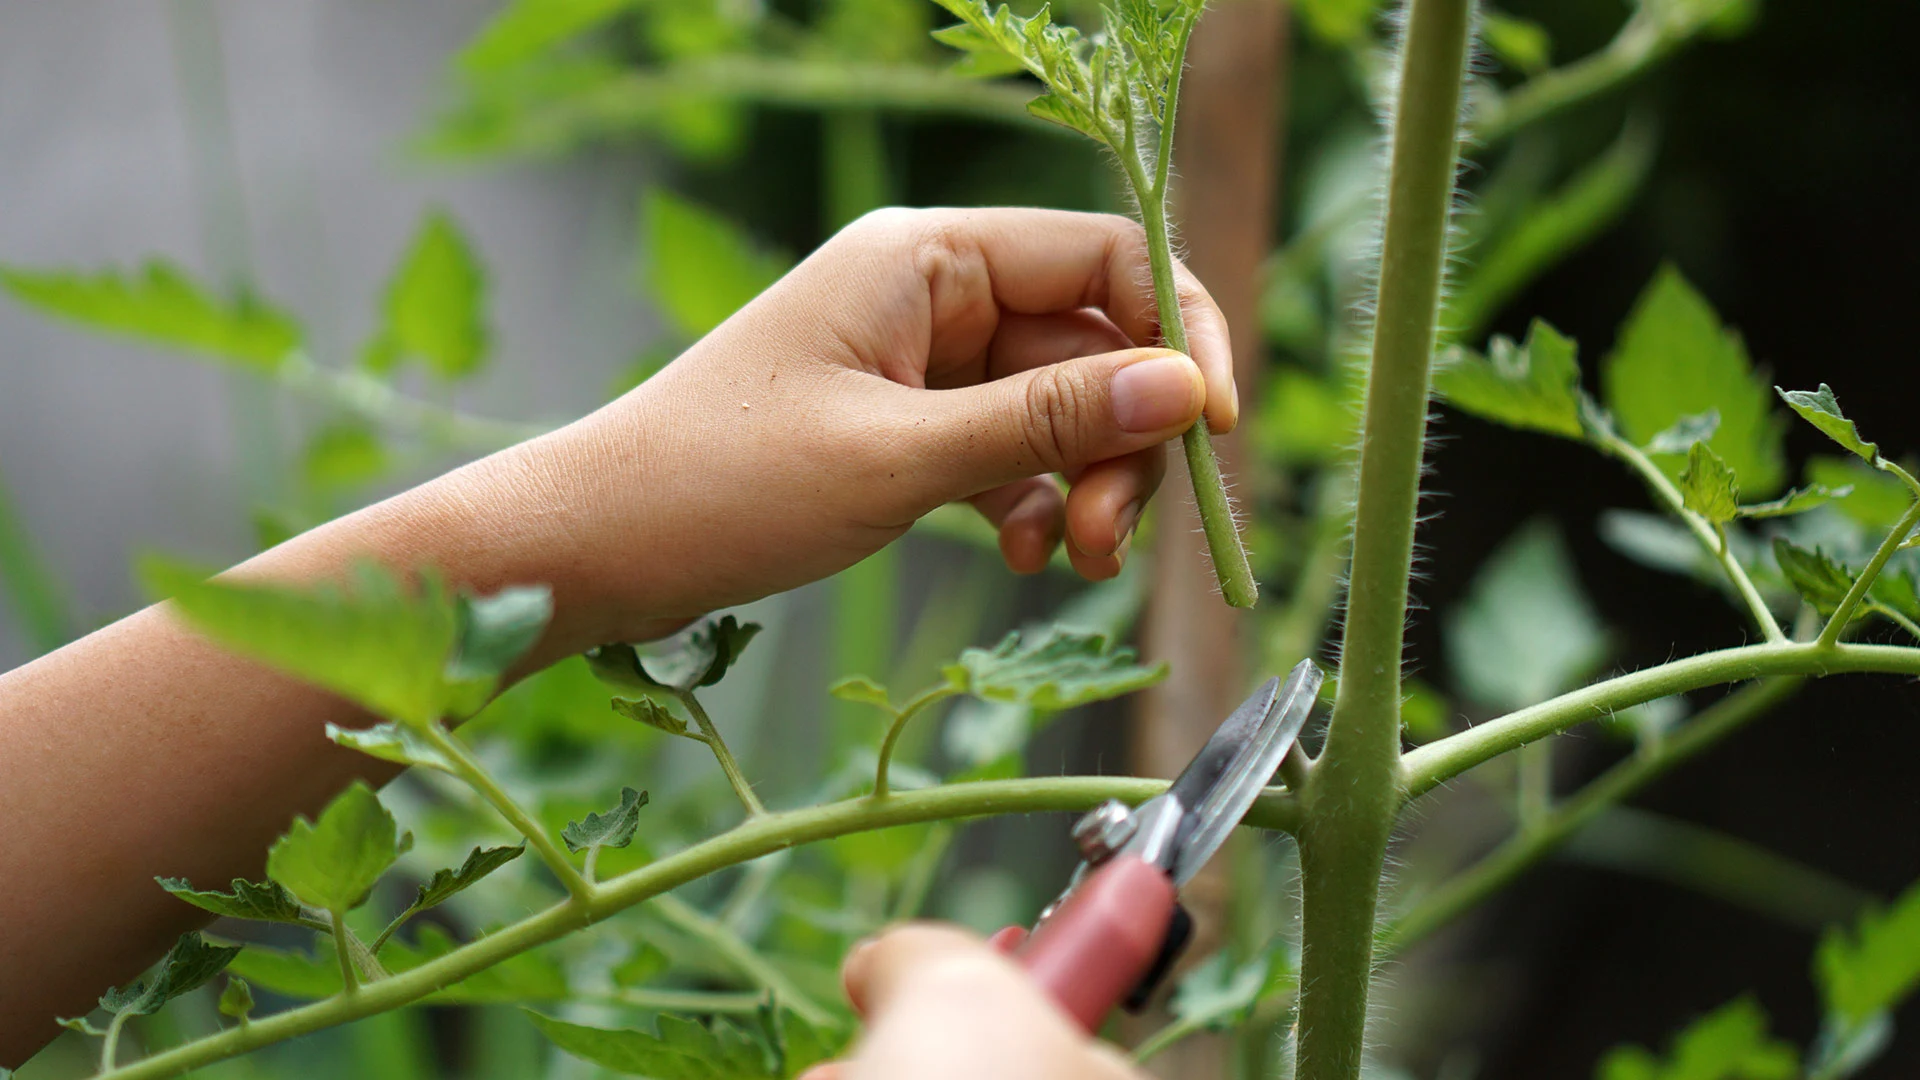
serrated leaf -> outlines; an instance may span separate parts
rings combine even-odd
[[[1890,907],[1870,909],[1862,914],[1852,927],[1833,926],[1824,934],[1814,956],[1814,976],[1827,1012],[1854,1026],[1898,1005],[1920,985],[1920,885],[1910,886]]]
[[[757,623],[739,623],[734,616],[704,622],[679,639],[679,648],[663,656],[642,658],[633,646],[624,644],[604,645],[589,652],[586,656],[594,673],[610,686],[645,696],[660,688],[688,691],[715,684],[722,679],[761,628]]]
[[[299,902],[280,884],[271,880],[257,883],[234,877],[228,892],[194,890],[187,879],[159,877],[157,881],[164,890],[183,901],[220,916],[261,921],[297,923],[304,918]]]
[[[460,52],[455,63],[470,75],[491,75],[530,60],[559,44],[603,24],[637,5],[634,0],[515,0],[497,13]]]
[[[417,359],[441,379],[458,380],[479,371],[489,347],[489,334],[484,324],[486,276],[469,242],[446,211],[435,209],[425,216],[387,289],[383,307],[383,324],[362,359],[374,371],[387,371],[408,359]]]
[[[101,1007],[112,1013],[139,1016],[155,1013],[170,1000],[199,987],[223,970],[241,950],[238,946],[218,946],[207,943],[199,932],[189,932],[178,939],[147,980],[129,987],[111,989],[99,999]]]
[[[172,599],[175,611],[197,630],[237,653],[266,663],[353,700],[375,712],[413,724],[437,721],[450,697],[443,670],[456,642],[457,619],[453,600],[435,578],[425,578],[418,596],[408,596],[389,572],[363,563],[351,588],[327,584],[308,587],[202,578],[202,574],[171,562],[143,559],[140,573],[151,593]]]
[[[570,993],[565,973],[550,956],[539,952],[520,953],[442,989],[423,1000],[428,1004],[500,1004],[565,1000]],[[249,945],[232,963],[229,972],[247,978],[255,987],[294,998],[317,999],[338,994],[341,988],[339,967],[329,936],[317,940],[314,952],[282,950]],[[380,962],[391,974],[399,974],[446,955],[462,946],[437,925],[421,924],[415,944],[389,941],[381,951]]]
[[[421,736],[415,728],[388,722],[366,729],[348,729],[329,723],[326,728],[328,739],[379,759],[403,765],[431,768],[452,774],[456,771],[452,763],[434,746]]]
[[[1605,1058],[1597,1073],[1598,1080],[1792,1080],[1799,1075],[1799,1055],[1793,1046],[1769,1035],[1767,1015],[1754,1001],[1742,997],[1694,1021],[1671,1041],[1669,1054],[1662,1060],[1639,1046],[1618,1047]]]
[[[1575,343],[1542,320],[1533,321],[1524,345],[1503,336],[1493,338],[1486,357],[1456,346],[1435,376],[1434,387],[1451,405],[1476,416],[1513,427],[1537,430],[1576,439],[1583,435],[1578,406],[1579,371]]]
[[[1771,495],[1785,480],[1780,418],[1774,413],[1768,386],[1756,377],[1740,336],[1726,329],[1710,306],[1674,268],[1663,267],[1637,301],[1601,371],[1607,404],[1627,440],[1642,446],[1683,417],[1717,409],[1721,423],[1710,444],[1741,480],[1742,486],[1756,495]],[[1667,464],[1670,475],[1677,475],[1678,465]]]
[[[1260,1000],[1275,989],[1273,977],[1277,954],[1277,946],[1235,965],[1225,953],[1218,953],[1197,967],[1182,981],[1169,1002],[1170,1011],[1187,1024],[1206,1029],[1222,1029],[1245,1021]]]
[[[243,979],[236,977],[229,977],[218,1000],[219,1013],[244,1023],[248,1022],[255,1005],[249,984]]]
[[[1057,711],[1126,694],[1159,682],[1167,673],[1167,665],[1139,666],[1133,649],[1110,645],[1105,636],[1054,626],[1039,631],[1011,632],[993,649],[968,648],[956,663],[943,668],[944,676],[966,692],[992,701],[1026,705],[1042,711]]]
[[[480,597],[462,595],[458,602],[460,630],[453,659],[448,666],[449,677],[459,681],[480,680],[491,686],[528,652],[544,632],[553,612],[551,591],[546,585],[505,587],[497,593]]]
[[[790,1010],[779,1009],[769,1022],[764,1013],[776,1010],[778,1006],[770,1005],[763,1009],[762,1021],[772,1030],[779,1066],[775,1075],[791,1080],[800,1076],[816,1064],[838,1057],[846,1050],[851,1040],[851,1033],[845,1030],[814,1025]]]
[[[614,698],[611,703],[613,710],[620,715],[647,725],[671,735],[689,736],[689,728],[687,722],[679,717],[663,702],[646,697],[634,699]]]
[[[1687,467],[1680,477],[1679,485],[1685,507],[1718,526],[1739,516],[1739,490],[1734,471],[1705,442],[1695,442],[1689,450]]]
[[[1675,424],[1655,435],[1644,449],[1651,454],[1689,454],[1695,445],[1712,438],[1719,428],[1720,420],[1718,409],[1710,409],[1704,413],[1681,417]]]
[[[1528,524],[1492,554],[1476,575],[1465,600],[1447,615],[1445,643],[1449,666],[1459,689],[1479,703],[1507,710],[1532,706],[1570,688],[1591,674],[1606,656],[1608,635],[1583,591],[1571,558],[1557,528],[1544,521]]]
[[[893,710],[889,692],[884,686],[863,675],[852,675],[839,680],[829,687],[829,694],[838,699],[855,703],[872,705],[885,710]]]
[[[1787,582],[1822,615],[1830,615],[1835,611],[1852,587],[1853,579],[1848,568],[1836,562],[1818,548],[1808,550],[1783,537],[1776,537],[1773,542],[1774,555]]]
[[[653,1080],[742,1080],[774,1076],[763,1050],[732,1026],[722,1022],[712,1028],[665,1014],[658,1018],[659,1035],[630,1030],[609,1030],[568,1023],[525,1009],[526,1014],[547,1039],[569,1054],[618,1072],[649,1077]]]
[[[302,333],[291,317],[250,295],[228,303],[215,298],[176,267],[161,261],[150,261],[136,274],[125,275],[115,270],[89,275],[66,271],[40,271],[0,266],[0,284],[18,301],[41,312],[106,332],[138,339],[149,344],[203,354],[261,370],[272,370],[302,343]]]
[[[437,869],[426,882],[420,886],[414,900],[407,910],[407,914],[417,913],[439,905],[523,854],[526,846],[524,841],[519,844],[488,848],[474,847],[458,869]]]
[[[570,852],[576,853],[591,847],[625,847],[632,841],[639,819],[639,809],[649,802],[647,793],[626,787],[621,790],[618,806],[604,813],[590,813],[582,820],[568,823],[561,835]]]
[[[1810,511],[1826,504],[1833,499],[1846,497],[1853,490],[1848,487],[1832,490],[1818,484],[1791,489],[1782,497],[1762,503],[1739,506],[1740,518],[1761,519],[1794,515]]]
[[[340,915],[359,906],[401,852],[395,821],[370,788],[358,780],[326,807],[315,822],[300,816],[269,851],[267,873],[305,903]]]
[[[1871,464],[1879,460],[1877,444],[1864,441],[1859,435],[1854,423],[1845,418],[1829,385],[1821,382],[1817,391],[1789,391],[1776,387],[1776,392],[1794,411],[1841,446]]]
[[[56,1018],[56,1022],[59,1026],[82,1035],[98,1037],[103,1036],[108,1032],[93,1023],[89,1017],[68,1017]],[[3,1075],[11,1076],[10,1072]]]
[[[665,189],[654,188],[644,195],[641,210],[643,274],[649,291],[678,332],[688,339],[704,336],[778,280],[793,265],[790,257],[760,248],[743,229],[725,218]]]

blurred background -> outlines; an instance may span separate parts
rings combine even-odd
[[[221,563],[598,404],[645,377],[848,220],[875,206],[1021,204],[1124,211],[1116,175],[1093,149],[1024,115],[1032,87],[963,73],[926,32],[951,20],[925,0],[605,0],[599,3],[0,0],[0,265],[14,269],[0,316],[0,670],[139,606],[130,560],[154,549]],[[774,804],[845,793],[876,722],[823,692],[836,676],[865,671],[910,694],[952,653],[1037,618],[1123,635],[1173,671],[1156,691],[1059,721],[961,707],[918,734],[911,760],[942,776],[1085,771],[1168,773],[1256,678],[1326,647],[1341,558],[1351,353],[1377,175],[1373,101],[1385,23],[1370,0],[1219,0],[1200,25],[1180,130],[1178,214],[1189,259],[1232,318],[1247,421],[1227,447],[1268,599],[1259,615],[1233,616],[1214,595],[1175,480],[1127,576],[1091,590],[1062,573],[1014,580],[963,516],[939,519],[845,576],[749,610],[770,629],[712,707]],[[1450,328],[1469,347],[1543,317],[1579,342],[1591,372],[1660,266],[1675,267],[1782,386],[1832,383],[1863,432],[1897,456],[1911,455],[1920,379],[1904,329],[1920,277],[1920,215],[1911,196],[1920,144],[1911,8],[1671,0],[1509,0],[1488,16]],[[1618,1042],[1659,1045],[1688,1019],[1750,991],[1786,1038],[1805,1046],[1821,1023],[1808,963],[1820,929],[1920,877],[1910,762],[1920,747],[1920,691],[1891,679],[1817,684],[1646,793],[1387,973],[1378,1041],[1382,1077],[1585,1077]],[[1713,589],[1661,569],[1615,512],[1651,509],[1635,478],[1581,446],[1490,426],[1441,410],[1413,638],[1426,736],[1536,700],[1584,678],[1741,640],[1742,622]],[[826,970],[843,943],[889,915],[923,909],[986,927],[1031,916],[1068,870],[1063,820],[1040,818],[878,838],[795,860],[739,907],[741,932]],[[725,789],[666,778],[700,755],[614,717],[575,663],[520,690],[475,727],[531,791],[646,780],[665,822],[655,848],[711,831]],[[262,1055],[231,1075],[505,1076],[590,1074],[486,1018],[518,1000],[509,995],[395,1016]],[[283,312],[265,335],[297,355],[177,333],[100,333],[103,272],[138,275],[149,258],[171,266],[215,309]],[[1511,772],[1448,793],[1409,823],[1401,879],[1407,896],[1492,846],[1512,826]],[[1212,945],[1248,954],[1289,923],[1286,845],[1247,839],[1201,899]],[[1555,660],[1519,645],[1493,667],[1545,672],[1516,686],[1453,642],[1503,589],[1550,596],[1579,655]],[[1268,1038],[1202,1037],[1159,1060],[1166,1076],[1268,1075],[1285,1017],[1264,1017]],[[1560,746],[1546,768],[1566,790],[1632,750],[1630,736],[1590,730]],[[398,789],[449,851],[473,831],[429,784]],[[1914,1075],[1920,1039],[1900,1037],[1865,1077]],[[84,1051],[54,1048],[23,1076],[72,1076]],[[1816,432],[1792,429],[1789,473],[1824,451]],[[628,774],[588,758],[609,740]]]

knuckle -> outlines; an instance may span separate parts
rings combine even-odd
[[[1041,466],[1049,471],[1059,471],[1067,466],[1074,447],[1082,445],[1091,422],[1094,404],[1091,390],[1077,373],[1067,367],[1052,367],[1039,371],[1028,385],[1024,435],[1029,446],[1039,458]]]

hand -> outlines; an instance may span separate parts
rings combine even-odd
[[[635,391],[588,418],[508,454],[530,521],[550,521],[562,537],[548,574],[561,596],[588,595],[610,620],[601,639],[637,640],[659,627],[810,582],[849,567],[899,536],[922,514],[948,501],[968,499],[998,528],[1005,561],[1017,572],[1038,572],[1062,539],[1078,572],[1095,580],[1118,573],[1133,526],[1165,471],[1165,444],[1204,414],[1215,431],[1229,430],[1237,416],[1224,318],[1195,280],[1178,270],[1193,359],[1147,346],[1159,336],[1142,231],[1126,218],[1039,209],[878,211],[849,226],[768,291]],[[1073,485],[1063,495],[1052,473]]]
[[[1141,1080],[1141,1076],[1113,1047],[1087,1037],[1014,963],[969,933],[926,924],[902,926],[856,949],[846,960],[842,975],[851,1001],[866,1021],[866,1030],[848,1060],[810,1069],[800,1080],[986,1080]]]

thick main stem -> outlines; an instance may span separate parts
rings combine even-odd
[[[1303,882],[1303,958],[1296,1075],[1303,1080],[1351,1080],[1359,1075],[1363,1053],[1377,901],[1387,842],[1403,798],[1400,782],[1400,670],[1437,313],[1440,305],[1452,187],[1458,152],[1457,127],[1473,0],[1412,0],[1401,55],[1375,326],[1362,441],[1352,567],[1338,694],[1324,752],[1309,782],[1300,840]]]

